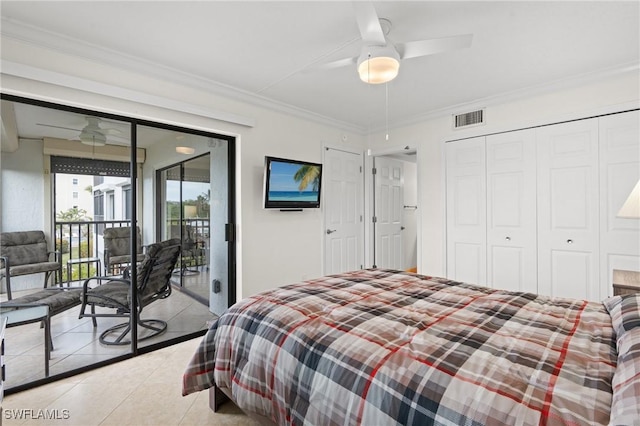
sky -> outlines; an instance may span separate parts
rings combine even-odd
[[[210,186],[210,183],[190,182],[185,181],[183,184],[183,200],[196,200],[198,196],[206,193]],[[180,201],[180,181],[167,181],[166,190],[166,197],[167,201],[173,201],[177,202]]]
[[[271,178],[270,191],[298,191],[299,183],[294,180],[293,176],[300,167],[300,164],[296,164],[273,161],[271,164]],[[312,190],[311,185],[306,190]]]

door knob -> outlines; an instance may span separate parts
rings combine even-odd
[[[328,235],[332,233],[336,232],[336,230],[327,229],[326,232],[327,236]]]
[[[402,225],[400,228],[401,231],[405,229],[404,225],[403,227]]]
[[[565,241],[569,244],[572,244],[573,242],[573,240],[571,239],[567,239],[567,241]]]
[[[511,239],[512,238],[508,236],[506,237],[505,238],[506,241],[510,241]]]

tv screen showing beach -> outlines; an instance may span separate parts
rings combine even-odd
[[[270,172],[268,197],[269,201],[281,201],[285,202],[290,201],[317,202],[319,198],[320,178],[320,167],[315,165],[300,163],[294,163],[275,161],[270,162]]]

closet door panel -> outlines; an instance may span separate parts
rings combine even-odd
[[[640,111],[632,111],[603,117],[599,119],[600,167],[601,216],[600,221],[600,287],[601,299],[613,294],[613,269],[640,271],[640,219],[618,217],[619,210],[640,178]]]
[[[599,263],[598,258],[598,219],[599,197],[598,160],[598,119],[590,119],[538,128],[537,133],[538,186],[538,293],[554,296],[569,295],[590,300],[600,300],[598,280]]]
[[[536,207],[536,165],[535,130],[529,129],[488,136],[486,140],[487,222],[487,282],[491,287],[509,290],[537,292]]]
[[[451,263],[451,272],[448,277],[455,280],[470,283],[484,284],[480,282],[484,273],[485,268],[484,263],[486,258],[484,245],[479,244],[459,242],[453,242],[453,253],[455,261]]]
[[[445,144],[446,161],[447,215],[447,278],[482,285],[486,285],[486,193],[485,170],[485,137],[462,140]]]
[[[585,289],[597,287],[596,278],[593,273],[593,264],[596,260],[590,251],[562,250],[551,250],[549,254],[549,260],[551,264],[551,282],[555,284],[552,290],[552,295],[556,297],[581,298],[587,298]]]

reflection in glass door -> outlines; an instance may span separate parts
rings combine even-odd
[[[209,295],[209,265],[210,207],[210,154],[205,155],[185,161],[160,172],[160,180],[164,186],[161,239],[176,238],[180,239],[182,248],[180,260],[174,273],[174,282],[195,298],[208,305]]]

